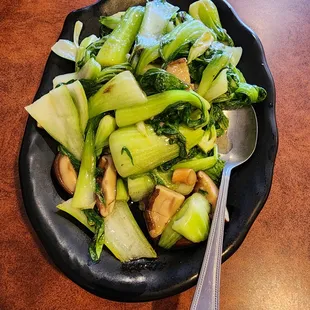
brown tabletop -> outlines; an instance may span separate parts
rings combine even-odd
[[[310,248],[309,244],[310,212],[310,166],[309,162],[310,142],[310,2],[306,0],[230,0],[243,21],[256,31],[264,46],[268,62],[276,82],[277,96],[277,120],[280,140],[271,193],[266,204],[239,250],[222,266],[221,310],[309,309],[310,299]],[[51,46],[57,39],[66,16],[72,10],[91,4],[91,0],[66,1],[62,0],[18,1],[2,0],[0,6],[0,95],[1,101],[0,144],[1,148],[0,169],[0,309],[155,309],[188,309],[194,292],[194,288],[174,297],[144,304],[129,304],[112,302],[92,295],[75,284],[56,269],[49,259],[30,225],[24,209],[20,190],[17,160],[27,116],[23,107],[31,103],[40,81]]]

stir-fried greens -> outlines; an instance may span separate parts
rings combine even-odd
[[[234,46],[233,40],[222,26],[217,9],[211,0],[200,0],[191,4],[187,13],[163,0],[153,0],[146,3],[145,7],[139,6],[130,7],[127,11],[99,17],[101,36],[91,35],[80,41],[83,24],[79,21],[75,24],[73,41],[59,40],[52,48],[54,53],[75,63],[75,72],[54,77],[52,91],[25,108],[28,112],[59,144],[59,151],[54,163],[55,176],[63,188],[72,197],[56,207],[72,215],[95,235],[89,246],[89,253],[92,261],[98,261],[104,245],[122,262],[140,258],[156,258],[156,253],[149,241],[167,249],[178,246],[180,239],[186,239],[188,243],[198,243],[207,239],[211,220],[216,204],[221,175],[225,162],[220,158],[216,139],[226,134],[230,122],[222,110],[242,108],[264,100],[267,94],[262,87],[249,84],[237,66],[242,54],[242,48]],[[137,202],[144,216],[149,236],[145,236],[136,221],[129,206],[130,202]]]

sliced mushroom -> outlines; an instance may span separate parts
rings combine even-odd
[[[185,83],[189,85],[191,84],[190,76],[186,58],[181,58],[169,63],[167,67],[166,71],[174,75],[178,78]]]
[[[75,190],[77,179],[77,174],[68,156],[58,153],[54,161],[54,165],[53,166],[55,175],[59,183],[63,188],[65,191],[72,195],[74,195],[73,194]]]
[[[196,192],[202,192],[206,195],[205,196],[212,206],[212,213],[214,213],[214,211],[216,204],[218,196],[218,189],[214,182],[213,181],[205,172],[201,171],[200,170],[197,174],[197,176],[198,180],[194,190]]]
[[[187,185],[195,185],[197,178],[195,171],[193,169],[185,168],[179,168],[174,171],[172,177],[172,182],[175,183],[183,183]]]
[[[148,204],[144,213],[145,218],[149,233],[152,238],[158,237],[163,231],[166,225],[172,217],[181,206],[184,201],[185,197],[184,196],[161,185],[157,185],[152,195],[149,200]]]
[[[114,207],[115,203],[116,195],[116,189],[117,175],[115,167],[111,156],[103,156],[100,160],[98,166],[105,170],[103,177],[101,181],[101,189],[106,203],[102,203],[98,197],[96,199],[96,203],[99,210],[100,214],[104,217],[108,216],[112,211]]]

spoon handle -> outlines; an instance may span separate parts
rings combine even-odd
[[[231,169],[227,164],[223,171],[219,194],[208,240],[206,250],[194,296],[191,306],[191,310],[219,310],[219,305],[220,275],[223,240],[225,210],[226,206],[230,175]]]

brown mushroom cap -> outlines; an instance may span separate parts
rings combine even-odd
[[[102,156],[99,162],[98,166],[105,170],[103,177],[101,181],[101,188],[105,201],[104,205],[99,199],[96,199],[96,203],[98,208],[101,215],[105,217],[109,215],[112,211],[114,207],[116,198],[116,191],[117,175],[115,167],[111,156]]]
[[[75,190],[77,179],[77,174],[68,156],[58,153],[54,161],[53,167],[56,178],[65,191],[72,195],[74,195],[73,194]]]
[[[194,191],[197,192],[201,190],[205,192],[205,196],[212,206],[212,213],[214,213],[214,209],[215,209],[218,196],[218,189],[216,185],[213,181],[205,172],[201,171],[200,170],[197,174],[198,181],[197,182]]]
[[[185,197],[184,196],[161,185],[157,185],[153,193],[150,198],[145,210],[144,215],[149,233],[152,238],[158,237],[163,231],[166,225],[172,217],[181,206],[184,201]]]

